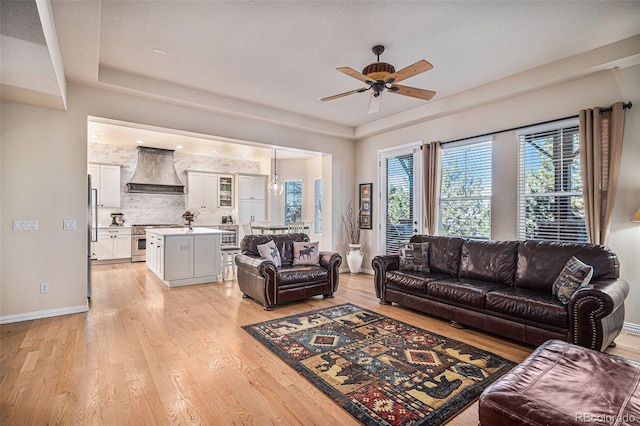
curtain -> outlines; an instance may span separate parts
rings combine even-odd
[[[435,235],[437,228],[437,222],[441,177],[441,142],[437,141],[423,144],[422,148],[424,173],[424,224],[425,230],[428,235]]]
[[[580,111],[579,118],[581,168],[586,227],[590,243],[606,245],[608,241],[613,212],[622,148],[624,124],[624,111],[623,102],[613,104],[610,109],[597,107]]]

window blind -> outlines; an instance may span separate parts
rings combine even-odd
[[[314,212],[314,234],[322,234],[322,191],[323,193],[322,186],[322,178],[316,178],[314,181],[314,199],[315,197],[314,205],[315,207]]]
[[[551,125],[522,129],[518,132],[519,141],[518,154],[518,238],[565,242],[587,242],[588,238],[585,225],[580,162],[578,121],[573,119]]]
[[[444,146],[442,152],[439,235],[481,239],[491,239],[491,206],[492,184],[492,141],[485,138],[483,142],[473,142],[469,144]]]
[[[286,180],[284,193],[285,195],[285,224],[289,224],[290,221],[302,221],[302,180]]]
[[[414,229],[419,229],[418,225],[414,223],[419,214],[416,209],[415,201],[420,195],[421,187],[417,181],[421,175],[419,170],[421,154],[419,147],[414,147],[385,153],[380,155],[380,176],[381,236],[382,248],[385,254],[397,254],[401,244],[408,242],[414,233]]]

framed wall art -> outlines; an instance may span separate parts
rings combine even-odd
[[[359,223],[361,229],[372,229],[372,199],[373,201],[372,192],[372,183],[359,184]]]

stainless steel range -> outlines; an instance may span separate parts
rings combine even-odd
[[[132,256],[132,262],[144,262],[146,259],[146,228],[182,228],[184,225],[170,224],[138,224],[136,225],[132,225],[131,229],[132,237],[132,248],[131,252]]]

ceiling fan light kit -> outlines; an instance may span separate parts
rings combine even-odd
[[[368,87],[358,89],[319,99],[323,102],[343,97],[355,93],[361,93],[371,90],[372,92],[369,107],[369,113],[377,112],[379,110],[380,100],[373,101],[374,98],[379,98],[382,91],[386,90],[390,92],[425,100],[430,100],[435,96],[436,92],[428,90],[394,84],[400,81],[434,68],[428,61],[424,60],[419,61],[414,64],[404,68],[397,72],[391,64],[380,61],[380,54],[384,52],[384,46],[377,45],[372,48],[373,53],[377,56],[377,61],[366,66],[361,73],[349,67],[343,67],[337,68],[338,71],[364,82]]]

